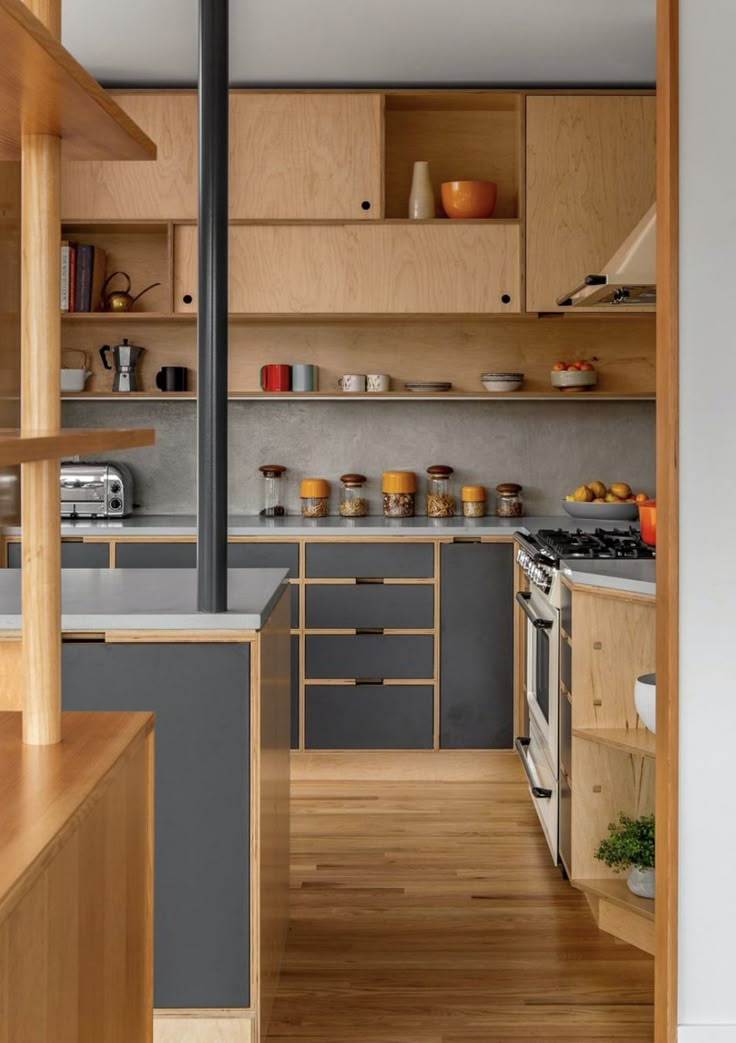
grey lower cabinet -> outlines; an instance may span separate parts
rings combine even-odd
[[[69,541],[61,541],[61,562],[62,568],[109,568],[110,545],[105,542],[88,543]],[[20,542],[9,542],[7,549],[7,568],[21,568],[22,551]]]
[[[146,710],[155,712],[155,734],[154,1005],[159,1008],[221,1008],[249,1006],[250,966],[250,648],[248,644],[107,644],[100,642],[64,643],[63,652],[64,709],[71,710]]]
[[[434,639],[432,635],[336,634],[325,635],[307,634],[305,638],[305,677],[312,679],[375,679],[432,679],[434,671]]]
[[[431,749],[433,745],[433,717],[434,689],[432,685],[307,685],[305,693],[305,743],[308,749]]]
[[[443,544],[440,553],[440,746],[444,748],[511,748],[513,739],[513,553],[512,545],[501,543],[458,543]]]

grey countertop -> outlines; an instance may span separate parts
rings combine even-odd
[[[562,562],[562,574],[569,581],[580,586],[592,586],[654,596],[656,592],[655,575],[657,563],[653,560],[611,560],[573,561],[567,560]]]
[[[196,606],[196,571],[192,569],[67,569],[62,571],[62,629],[68,632],[141,629],[170,630],[258,630],[265,624],[280,596],[287,587],[287,571],[280,569],[233,569],[228,573],[229,607],[226,613],[198,613]],[[21,629],[21,571],[3,568],[0,572],[0,630]]]
[[[518,530],[533,532],[543,528],[560,528],[593,531],[596,527],[611,528],[628,528],[628,522],[586,522],[563,515],[553,516],[532,516],[506,519],[493,516],[477,519],[459,517],[448,519],[433,519],[423,516],[406,519],[389,519],[382,516],[348,519],[335,516],[319,519],[305,519],[297,515],[278,518],[232,515],[229,520],[229,535],[233,537],[274,536],[289,537],[353,535],[358,536],[382,536],[435,537],[444,535],[457,536],[486,536],[511,535]],[[132,536],[141,537],[196,536],[196,519],[194,515],[149,515],[137,514],[121,520],[62,520],[62,536],[96,536],[108,538]],[[19,536],[22,530],[17,526],[7,526],[2,530],[6,536]]]

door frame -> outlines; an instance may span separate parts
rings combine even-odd
[[[675,1043],[677,1037],[678,907],[679,623],[679,524],[678,511],[679,343],[678,339],[679,137],[678,77],[679,67],[679,0],[657,0],[657,194],[656,439],[657,492],[659,518],[656,571],[656,618],[657,632],[656,667],[658,691],[666,696],[657,700],[656,759],[656,858],[657,872],[655,918],[656,946],[655,969],[655,1043]]]

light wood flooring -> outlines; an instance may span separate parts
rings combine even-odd
[[[293,783],[292,826],[292,918],[286,958],[270,1028],[269,1043],[553,1043],[579,1041],[650,1043],[653,1031],[653,959],[597,930],[583,895],[564,882],[549,857],[524,783],[299,782]]]

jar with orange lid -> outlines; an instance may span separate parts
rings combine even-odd
[[[522,487],[514,483],[501,483],[495,488],[498,495],[496,510],[496,516],[501,517],[514,518],[523,516],[524,512],[524,508],[523,501],[521,497]]]
[[[455,500],[452,485],[452,476],[455,470],[449,465],[433,465],[427,468],[427,516],[433,518],[443,518],[455,516]]]
[[[487,492],[485,486],[471,484],[465,485],[461,488],[461,497],[463,512],[463,516],[467,518],[479,518],[484,516],[486,511]]]
[[[382,482],[383,506],[384,516],[391,518],[405,518],[415,516],[416,475],[413,471],[397,470],[383,471]]]
[[[320,478],[304,478],[301,482],[300,488],[302,512],[302,516],[306,518],[318,518],[327,517],[329,510],[329,504],[330,486],[327,480]]]

